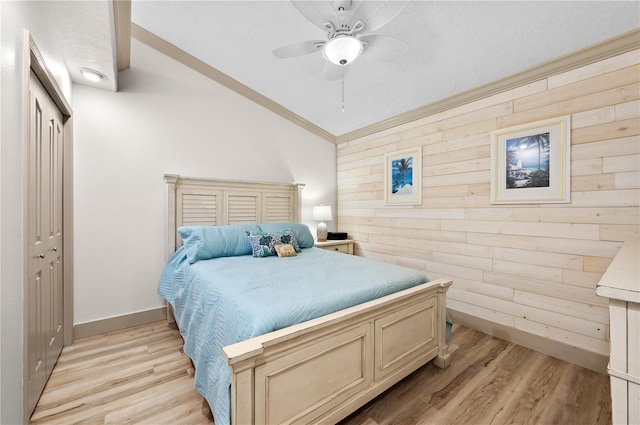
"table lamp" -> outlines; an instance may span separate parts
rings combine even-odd
[[[321,204],[321,205],[313,207],[313,221],[319,221],[317,228],[317,241],[326,241],[328,233],[327,230],[327,225],[323,221],[332,221],[332,215],[331,208],[329,205],[325,205]]]

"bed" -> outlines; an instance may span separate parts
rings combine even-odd
[[[185,350],[196,366],[195,387],[208,401],[217,424],[336,423],[430,360],[444,369],[449,363],[446,329],[445,294],[452,281],[442,280],[427,281],[423,273],[362,258],[315,248],[307,227],[299,223],[301,185],[263,183],[191,178],[167,175],[167,261],[158,291],[168,301],[168,319],[176,318],[185,343]],[[299,246],[295,256],[255,258],[256,244],[246,253],[246,231],[253,235],[262,232],[280,235],[292,233]]]

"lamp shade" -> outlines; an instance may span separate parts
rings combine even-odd
[[[323,53],[324,57],[331,62],[337,65],[347,65],[356,59],[361,53],[363,49],[362,41],[354,37],[346,35],[341,35],[336,37],[324,45]]]
[[[327,205],[322,205],[318,206],[314,206],[312,216],[313,214],[313,220],[316,221],[331,221],[332,217],[331,206]]]

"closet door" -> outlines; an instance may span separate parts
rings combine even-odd
[[[28,281],[25,290],[26,303],[27,336],[26,345],[28,374],[27,391],[28,412],[32,412],[62,349],[63,341],[63,311],[62,234],[62,188],[63,130],[62,115],[32,70],[29,83],[30,99],[27,174],[27,195]]]

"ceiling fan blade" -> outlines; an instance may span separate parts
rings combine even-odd
[[[309,20],[314,24],[324,30],[330,29],[324,25],[327,22],[332,22],[335,26],[339,21],[336,12],[332,4],[329,0],[318,1],[300,0],[291,0],[294,6]]]
[[[279,58],[288,58],[300,56],[312,53],[321,50],[326,42],[321,40],[313,40],[309,41],[299,42],[280,47],[272,51],[273,55]]]
[[[357,8],[354,12],[349,26],[353,28],[359,20],[365,23],[364,31],[368,33],[377,29],[385,25],[397,16],[407,5],[410,2],[406,0],[400,1],[388,0],[382,1],[362,1],[358,3]]]
[[[340,79],[344,75],[346,74],[348,67],[346,66],[342,66],[333,64],[332,62],[326,61],[324,68],[324,75],[326,80],[332,81]]]
[[[367,59],[386,62],[398,60],[405,54],[408,49],[408,44],[401,40],[392,37],[380,35],[366,35],[359,38],[365,43],[364,53]]]

